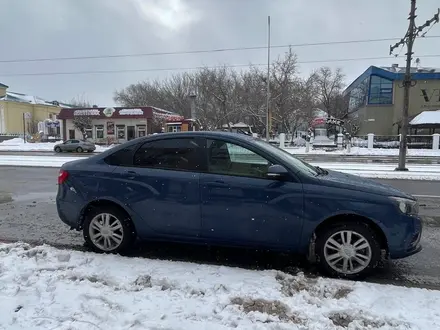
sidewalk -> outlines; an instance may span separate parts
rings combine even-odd
[[[321,167],[326,169],[333,170],[356,175],[368,178],[397,179],[418,180],[431,180],[440,181],[440,165],[429,165],[409,164],[408,166],[409,172],[400,172],[394,171],[396,165],[392,164],[377,164],[373,163],[369,164],[361,163],[341,163],[319,162],[310,162],[310,164]],[[80,159],[84,159],[84,157],[33,156],[0,155],[0,166],[19,166],[42,167],[49,167],[58,168],[67,162]]]

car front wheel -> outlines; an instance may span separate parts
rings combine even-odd
[[[131,221],[125,213],[117,208],[111,207],[104,207],[102,208],[92,209],[86,216],[83,228],[83,235],[86,242],[95,252],[106,253],[119,253],[128,250],[132,244],[135,238],[133,226]]]
[[[366,224],[360,223],[343,223],[326,229],[320,232],[316,241],[316,252],[321,269],[327,274],[331,276],[349,279],[358,279],[363,278],[369,274],[377,266],[380,259],[381,249],[377,235]]]
[[[62,151],[60,147],[56,147],[54,150],[56,153],[60,153]]]

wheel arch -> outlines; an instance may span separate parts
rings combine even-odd
[[[309,260],[314,261],[315,255],[315,243],[316,239],[320,232],[321,232],[328,228],[345,223],[351,223],[349,222],[359,223],[363,224],[369,227],[376,235],[379,241],[379,244],[382,250],[384,250],[387,255],[388,251],[388,240],[383,230],[379,224],[373,220],[367,217],[361,215],[349,213],[343,213],[341,214],[333,215],[325,219],[318,224],[313,231],[311,236],[309,240],[309,249],[308,256]]]
[[[126,214],[133,224],[133,227],[135,225],[133,219],[131,212],[119,202],[110,198],[99,198],[101,199],[96,199],[91,201],[83,207],[80,213],[80,216],[79,229],[82,229],[85,220],[86,214],[92,210],[92,209],[102,207],[112,207],[116,208],[122,212]]]

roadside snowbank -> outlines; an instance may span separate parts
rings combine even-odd
[[[32,247],[24,243],[0,244],[0,328],[9,330],[22,329],[173,329],[274,329],[383,329],[440,329],[440,292],[427,290],[320,278],[314,279],[307,278],[302,275],[292,276],[277,271],[255,271],[236,268],[105,255],[55,249],[47,246]]]
[[[352,147],[349,154],[346,149],[342,150],[338,150],[326,151],[322,149],[312,149],[306,154],[305,147],[293,148],[289,147],[284,149],[292,154],[301,155],[311,155],[315,154],[336,155],[366,156],[398,156],[399,152],[398,148],[393,149],[379,148],[367,149],[369,148]],[[407,155],[410,156],[426,157],[433,156],[440,156],[440,150],[420,149],[408,149]]]
[[[311,164],[328,169],[356,175],[368,178],[397,179],[416,180],[440,180],[440,166],[434,165],[408,164],[409,172],[398,172],[394,170],[397,165],[391,164],[363,163],[332,163],[326,162],[322,163],[316,162],[311,162]],[[84,157],[74,156],[54,156],[50,155],[38,156],[32,156],[4,155],[0,155],[0,166],[19,166],[42,167],[60,167],[65,163],[80,159],[84,159]]]
[[[352,147],[350,154],[345,150],[326,151],[322,149],[310,150],[307,154],[304,147],[293,148],[289,147],[285,150],[293,154],[304,155],[322,154],[333,155],[351,155],[355,156],[360,155],[383,156],[397,156],[399,152],[398,149],[389,149],[379,148],[371,149],[355,147]],[[23,139],[19,138],[16,138],[4,141],[0,143],[0,151],[53,151],[54,145],[57,143],[24,143]],[[408,149],[408,155],[411,156],[427,157],[432,156],[440,156],[440,150],[418,149]],[[110,148],[112,146],[97,146],[96,152],[102,152]]]
[[[24,140],[21,138],[15,138],[13,139],[4,141],[0,143],[0,151],[49,151],[54,152],[54,146],[60,142],[35,143],[24,143]],[[97,145],[96,144],[96,148],[95,152],[102,152],[110,148],[111,146],[105,147]]]

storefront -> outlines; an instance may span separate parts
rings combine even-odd
[[[176,114],[169,111],[153,107],[109,107],[105,108],[84,108],[62,109],[58,117],[61,122],[62,139],[83,139],[83,137],[98,144],[103,144],[122,143],[135,138],[144,136],[148,134],[156,133],[161,122],[165,122],[169,118],[174,118]]]
[[[170,118],[166,121],[165,126],[165,132],[170,132],[191,131],[195,131],[199,130],[199,126],[196,120],[190,119],[184,119],[184,117],[180,116],[175,116],[174,118]]]

